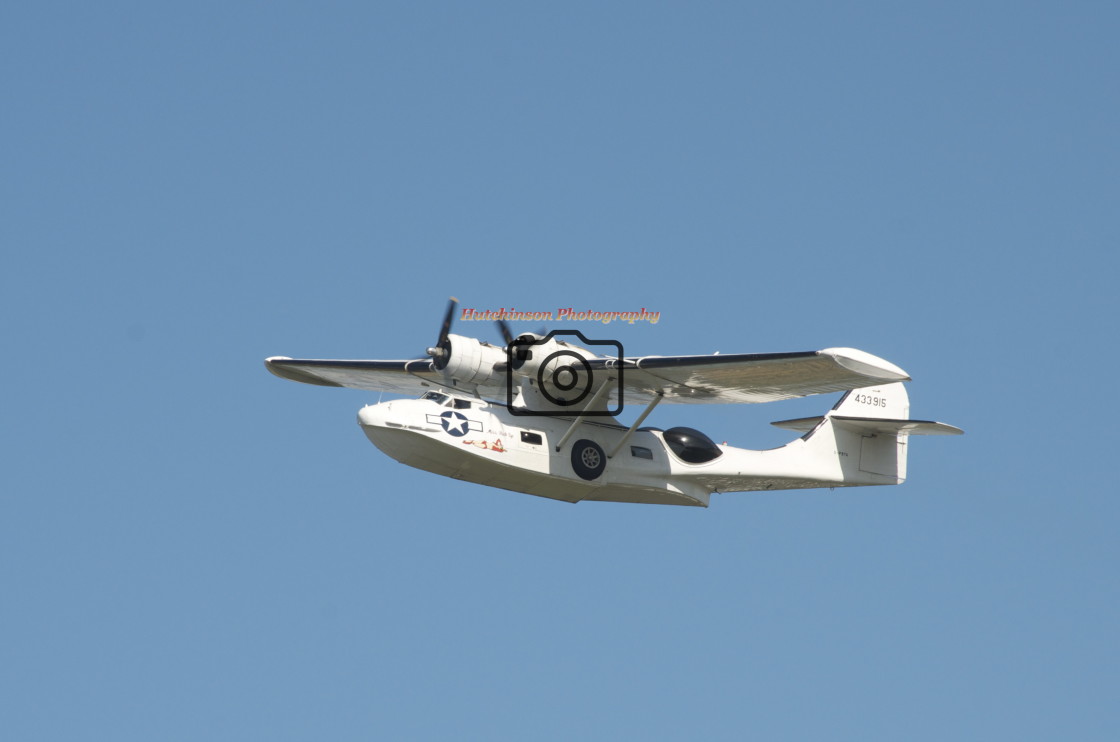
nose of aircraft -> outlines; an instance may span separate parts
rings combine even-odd
[[[384,426],[388,410],[391,403],[381,403],[383,404],[369,405],[361,409],[358,414],[358,421],[360,425],[365,427],[376,426]]]

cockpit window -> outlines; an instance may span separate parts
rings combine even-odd
[[[433,391],[428,391],[420,398],[424,400],[429,400],[441,405],[445,404],[449,398],[447,395]]]

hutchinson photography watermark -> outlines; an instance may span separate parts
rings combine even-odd
[[[607,324],[614,322],[625,322],[632,325],[638,322],[658,323],[660,319],[660,312],[649,311],[644,307],[637,311],[589,311],[577,310],[573,307],[563,308],[553,311],[520,311],[514,308],[503,308],[496,310],[481,310],[473,308],[465,308],[461,310],[460,321],[495,321],[560,322],[593,322]]]

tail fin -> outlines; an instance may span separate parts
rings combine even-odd
[[[773,422],[776,427],[804,432],[810,432],[826,419],[844,427],[879,433],[943,435],[952,435],[964,433],[959,428],[939,422],[908,419],[909,409],[908,395],[902,382],[874,386],[848,391],[826,415]]]
[[[847,392],[828,414],[835,424],[867,432],[903,435],[915,434],[936,435],[950,435],[964,433],[959,428],[938,422],[909,419],[909,399],[903,383],[898,382],[875,387],[862,388]]]
[[[841,416],[874,419],[892,419],[903,420],[909,417],[909,399],[905,386],[901,381],[853,390],[846,392],[827,415],[834,417]]]
[[[843,396],[826,415],[773,422],[776,427],[804,432],[812,431],[826,419],[854,421],[906,420],[909,413],[909,401],[907,392],[902,381],[847,391]]]
[[[823,416],[775,422],[777,427],[809,432],[806,438],[823,433],[818,428],[827,425],[835,439],[837,453],[858,460],[858,472],[881,476],[894,477],[899,483],[906,478],[906,448],[910,434],[946,435],[963,433],[960,429],[943,423],[909,419],[909,402],[907,392],[902,381],[848,391],[833,408]]]

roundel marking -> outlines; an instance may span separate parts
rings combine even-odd
[[[441,425],[444,431],[455,437],[463,437],[468,431],[469,427],[469,423],[466,417],[461,413],[454,411],[448,411],[441,414]]]

